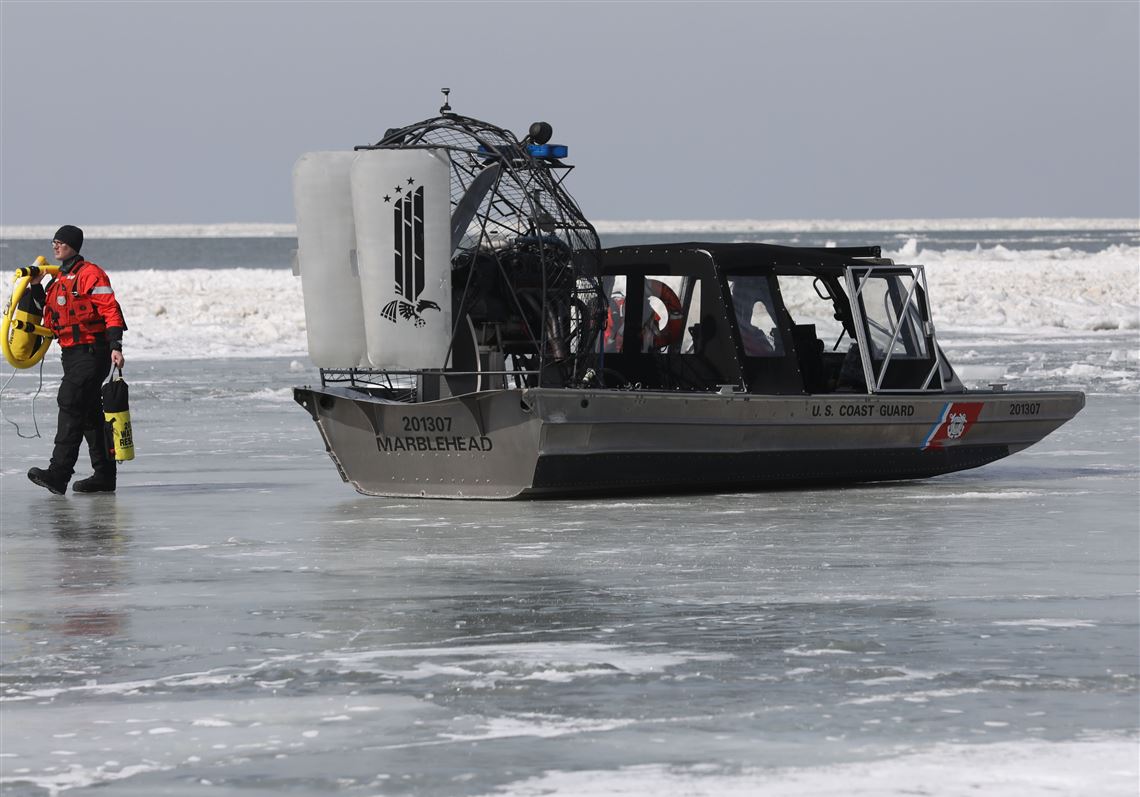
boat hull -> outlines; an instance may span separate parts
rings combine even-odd
[[[343,479],[362,493],[381,496],[500,499],[534,496],[764,489],[778,486],[916,479],[977,467],[1029,447],[1072,418],[1085,405],[1082,392],[973,392],[966,394],[835,394],[791,397],[704,393],[530,389],[487,391],[420,403],[390,402],[347,387],[295,388],[295,399],[310,412]]]

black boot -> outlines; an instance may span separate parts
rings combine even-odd
[[[97,473],[92,476],[74,483],[72,487],[74,492],[79,493],[114,492],[116,488],[116,482],[114,477],[107,477]]]
[[[28,477],[30,481],[39,486],[46,488],[52,493],[58,495],[64,495],[67,488],[67,481],[58,478],[52,475],[50,471],[34,467],[28,470]]]

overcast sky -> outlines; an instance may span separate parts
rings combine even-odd
[[[576,167],[567,185],[592,219],[848,219],[1047,216],[1140,217],[1140,2],[922,3],[556,3],[14,2],[0,3],[0,224],[291,222],[291,165],[302,152],[375,142],[385,130],[435,116],[448,85],[454,110],[524,132],[531,121],[549,120]]]

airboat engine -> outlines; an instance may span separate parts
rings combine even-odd
[[[439,116],[401,128],[390,128],[379,141],[344,152],[311,153],[301,157],[293,171],[298,233],[298,269],[302,279],[310,355],[325,385],[329,381],[405,391],[420,400],[493,388],[582,384],[602,372],[600,339],[606,308],[598,267],[599,236],[565,189],[567,146],[548,144],[553,129],[545,122],[534,123],[523,140],[501,127],[454,113],[445,101]]]

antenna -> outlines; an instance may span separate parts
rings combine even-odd
[[[452,109],[449,103],[449,98],[450,88],[446,87],[440,88],[444,96],[444,103],[440,109],[440,114],[442,115],[450,113]]]

